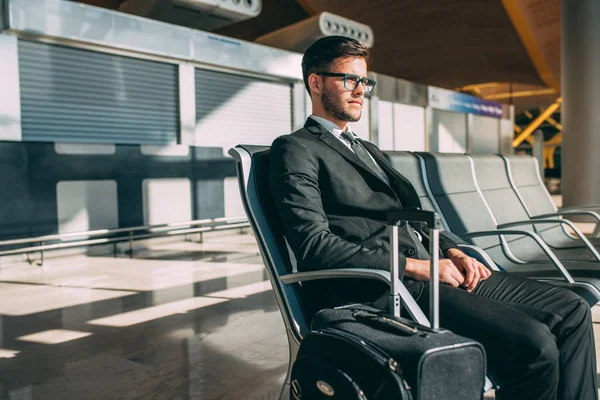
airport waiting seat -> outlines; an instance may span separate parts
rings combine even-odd
[[[308,272],[297,272],[294,256],[286,242],[281,225],[268,189],[267,172],[270,147],[264,146],[238,145],[228,152],[235,159],[242,203],[254,233],[269,276],[278,305],[283,318],[289,345],[290,362],[285,382],[280,395],[280,400],[289,398],[289,380],[292,366],[302,339],[309,329],[310,316],[306,314],[303,306],[311,299],[302,298],[302,282],[321,279],[360,278],[378,280],[390,285],[390,272],[368,269],[339,269]],[[407,311],[413,319],[424,325],[429,325],[428,320],[404,286],[400,283],[403,310]]]
[[[443,228],[441,232],[460,244],[461,250],[467,254],[478,259],[490,269],[495,270],[499,269],[487,253],[477,246],[470,245],[463,243],[461,239],[453,235],[449,234],[449,227],[443,216],[442,212],[433,200],[426,181],[426,176],[422,173],[423,169],[423,160],[414,153],[409,151],[386,151],[384,153],[391,165],[407,179],[412,185],[417,193],[423,210],[434,211],[439,214],[442,221]]]
[[[423,158],[416,155],[415,153],[403,151],[386,151],[385,154],[393,167],[409,180],[415,189],[420,199],[423,209],[436,211],[441,216],[444,227],[446,230],[450,229],[442,211],[434,200],[427,181],[427,175],[424,173],[425,169]]]
[[[576,216],[585,216],[596,223],[596,227],[592,236],[592,242],[595,246],[600,247],[600,205],[591,205],[575,207],[565,207],[558,210],[546,188],[542,180],[540,175],[537,161],[534,157],[522,155],[511,155],[509,156],[502,156],[510,180],[513,188],[525,206],[527,212],[531,218],[563,217]],[[580,243],[575,245],[583,245]]]
[[[385,153],[392,166],[410,181],[419,196],[423,209],[435,211],[441,216],[445,229],[450,229],[442,211],[433,200],[433,196],[428,187],[424,164],[424,160],[413,153],[404,151],[387,151]],[[506,177],[502,183],[500,178],[491,174],[497,174],[499,170],[489,171],[490,167],[493,168],[499,166],[480,163],[481,167],[479,172],[485,175],[486,183],[493,199],[498,201],[499,207],[504,207],[504,212],[508,215],[505,221],[494,223],[515,222],[515,217],[527,220],[529,219],[514,194]],[[574,249],[571,255],[575,258],[588,255],[593,262],[597,260],[590,251],[580,251],[580,249]],[[502,159],[497,156],[489,156],[492,160],[500,161],[500,174],[503,170]],[[529,224],[521,224],[524,229],[534,232]],[[481,250],[476,246],[477,252],[470,252],[471,256],[480,255]],[[553,225],[564,223],[569,225],[571,221],[554,221]],[[527,240],[519,240],[519,244],[532,245]],[[538,222],[542,226],[547,226],[548,221]],[[507,187],[510,192],[506,192],[502,189]],[[494,264],[491,259],[486,264]],[[511,237],[513,241],[520,238]],[[537,250],[534,255],[540,256]],[[488,253],[482,252],[488,258]],[[487,156],[481,156],[484,160]],[[527,262],[532,260],[523,260]]]
[[[600,255],[598,251],[570,220],[558,218],[535,218],[531,219],[517,192],[512,187],[503,158],[496,155],[471,155],[476,176],[476,183],[496,220],[499,228],[505,228],[518,227],[538,233],[551,248],[561,261],[589,261],[596,262],[600,261]],[[513,248],[528,244],[521,239],[511,242]],[[526,249],[513,249],[515,254],[525,253]],[[567,227],[573,230],[577,236],[568,233]],[[596,267],[600,270],[600,264]]]
[[[487,252],[497,265],[506,271],[550,282],[557,285],[565,286],[579,294],[591,304],[596,304],[600,299],[600,279],[594,276],[589,276],[590,270],[593,275],[595,267],[593,263],[560,261],[545,242],[534,231],[521,229],[498,229],[498,225],[485,200],[477,188],[471,158],[467,155],[447,153],[417,153],[424,162],[423,174],[428,184],[433,203],[437,205],[450,230],[461,237]],[[509,245],[509,239],[513,242],[517,240],[527,240],[527,246],[519,247],[528,253],[516,256]],[[569,265],[571,272],[566,269],[565,264]]]

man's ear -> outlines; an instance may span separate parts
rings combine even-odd
[[[308,79],[308,83],[311,93],[319,94],[320,95],[322,91],[322,87],[323,83],[322,79],[316,74],[315,75],[314,73],[309,75]]]

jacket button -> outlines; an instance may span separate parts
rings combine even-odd
[[[416,252],[415,249],[411,248],[409,248],[407,252],[409,256],[414,256]]]

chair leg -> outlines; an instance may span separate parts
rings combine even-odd
[[[288,338],[289,352],[289,361],[288,368],[282,389],[280,393],[279,400],[290,400],[290,388],[291,374],[292,366],[296,358],[299,348],[299,344],[290,330],[285,330]]]

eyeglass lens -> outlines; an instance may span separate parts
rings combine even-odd
[[[344,81],[346,90],[355,90],[358,86],[362,79],[365,88],[365,92],[369,92],[372,91],[375,85],[375,80],[366,77],[361,79],[359,76],[351,74],[347,74]]]

